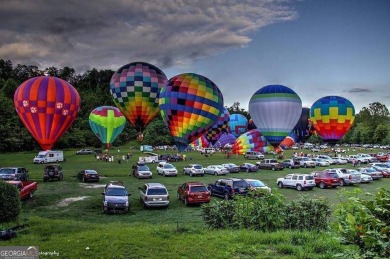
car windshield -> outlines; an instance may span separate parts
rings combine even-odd
[[[353,174],[361,174],[356,170],[348,169],[350,170],[347,170],[348,173]]]
[[[249,181],[250,185],[253,187],[265,187],[265,184],[263,182],[259,181]]]
[[[149,189],[148,190],[147,195],[165,195],[167,194],[167,190],[163,188],[151,188]]]
[[[127,192],[124,188],[108,188],[106,192],[106,195],[111,196],[127,196],[128,193]]]
[[[305,179],[308,180],[313,180],[315,178],[312,176],[305,176]]]
[[[14,172],[14,170],[12,169],[7,169],[5,168],[4,170],[4,168],[0,170],[0,174],[13,174]]]
[[[377,171],[373,168],[367,168],[366,171],[369,172],[375,172]]]
[[[85,173],[90,174],[96,174],[98,173],[94,170],[86,170]]]
[[[243,180],[238,180],[240,181],[233,181],[233,188],[246,188],[248,187],[248,183],[247,182]]]
[[[170,169],[175,168],[172,164],[166,164],[165,163],[164,168],[166,168]]]
[[[208,190],[206,186],[191,186],[191,192],[208,192]]]
[[[223,166],[219,165],[218,165],[214,167],[217,167],[215,168],[221,169],[225,169]]]
[[[244,165],[246,165],[246,166],[250,167],[254,167],[254,165],[249,163],[248,163]]]
[[[202,166],[200,165],[194,165],[193,168],[198,169],[202,169]]]
[[[149,167],[145,165],[140,165],[142,166],[138,166],[138,171],[150,171]]]

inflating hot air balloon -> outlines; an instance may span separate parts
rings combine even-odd
[[[223,96],[219,89],[212,81],[205,77],[194,73],[186,73],[175,76],[169,80],[161,90],[159,94],[159,106],[161,115],[167,127],[174,139],[177,147],[179,151],[183,151],[188,145],[209,130],[213,126],[220,116],[223,110]]]
[[[317,134],[321,136],[324,141],[329,143],[334,144],[340,140],[348,131],[351,127],[354,121],[355,117],[355,109],[352,103],[348,100],[342,97],[336,96],[326,96],[316,101],[312,106],[310,110],[310,119],[312,122]]]
[[[101,141],[102,143],[107,145],[107,148],[109,148],[111,144],[118,136],[123,130],[125,126],[126,119],[119,109],[115,107],[109,106],[102,106],[96,108],[90,113],[89,118],[89,123],[92,130],[95,134]]]
[[[204,135],[205,137],[208,141],[210,143],[213,145],[215,144],[223,133],[227,134],[229,119],[230,121],[230,115],[227,109],[223,107],[223,111],[221,115],[211,129]]]
[[[201,148],[205,148],[209,147],[209,143],[207,139],[206,139],[204,135],[203,135],[197,139],[190,144],[190,146],[194,149]]]
[[[158,68],[150,64],[142,62],[135,62],[123,66],[116,71],[113,75],[110,82],[110,90],[115,104],[131,124],[141,133],[159,112],[158,95],[159,91],[167,81],[166,75]]]
[[[248,120],[244,115],[240,114],[231,114],[230,117],[228,129],[229,133],[233,134],[236,138],[247,131],[248,124]]]
[[[267,145],[267,141],[266,140],[262,135],[259,130],[255,129],[254,129],[243,134],[237,138],[232,148],[232,152],[235,154],[243,154],[248,151],[256,151],[264,153],[264,149]]]
[[[314,130],[314,129],[310,120],[310,108],[304,108],[306,107],[302,108],[302,112],[300,118],[295,126],[293,130],[293,132],[295,136],[295,141],[298,143],[304,143],[309,139],[312,134]]]
[[[301,114],[302,104],[300,97],[291,89],[282,85],[268,85],[258,90],[251,98],[249,104],[249,113],[255,124],[262,134],[272,146],[276,148],[293,129],[297,122]]]
[[[294,138],[295,138],[295,134],[292,132],[287,136],[286,136],[284,140],[281,142],[279,146],[284,149],[287,148],[289,148],[293,146],[296,142]]]
[[[233,135],[229,133],[227,134],[222,134],[218,140],[215,144],[214,147],[219,148],[223,148],[227,145],[232,146],[235,142],[236,141],[236,137]]]
[[[253,119],[249,119],[248,124],[247,130],[249,131],[250,130],[256,129],[257,128],[253,121]]]
[[[22,83],[15,92],[14,97],[14,104],[17,112],[21,120],[29,131],[39,144],[43,150],[49,150],[57,141],[71,126],[75,120],[80,107],[80,98],[76,89],[64,80],[54,77],[39,76],[30,79]]]

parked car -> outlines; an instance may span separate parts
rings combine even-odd
[[[230,199],[234,197],[234,195],[247,195],[250,186],[249,185],[244,179],[234,178],[230,178],[226,179],[219,179],[214,183],[208,185],[208,189],[211,193],[211,195],[216,196],[222,197],[226,200]]]
[[[329,162],[323,159],[319,158],[312,158],[312,159],[315,163],[316,166],[326,167],[330,165]]]
[[[83,150],[78,150],[76,153],[76,155],[84,155],[95,154],[95,152],[93,150],[89,149],[81,149]]]
[[[336,161],[336,164],[341,165],[347,164],[348,162],[348,160],[341,157],[336,157],[332,158],[334,161]]]
[[[327,155],[317,155],[316,158],[320,158],[326,160],[328,162],[329,162],[330,165],[334,165],[338,163],[337,162],[329,156]]]
[[[0,180],[6,180],[4,181],[12,180],[23,181],[27,181],[29,180],[29,176],[28,172],[29,172],[26,168],[22,167],[2,167],[4,168],[0,168]]]
[[[177,193],[177,197],[179,201],[183,201],[186,206],[189,204],[195,204],[208,203],[210,202],[211,194],[207,187],[204,183],[200,182],[185,182],[185,183],[178,187]]]
[[[229,172],[226,168],[221,165],[210,165],[205,168],[204,169],[204,173],[207,174],[211,174],[216,176],[219,175],[225,175],[229,173]]]
[[[336,188],[336,187],[341,185],[341,180],[337,174],[337,173],[325,171],[315,171],[317,172],[313,172],[309,175],[312,175],[314,178],[316,185],[320,187],[322,189],[329,187]]]
[[[278,178],[276,182],[277,182],[278,187],[281,188],[285,187],[294,188],[300,191],[307,189],[308,190],[312,190],[316,185],[313,176],[306,174],[289,174],[282,178]]]
[[[315,168],[316,164],[311,158],[307,157],[300,157],[299,160],[300,166],[306,168],[310,168],[308,167]]]
[[[177,176],[178,172],[178,169],[177,171],[176,167],[169,163],[165,162],[159,162],[157,166],[157,173],[165,177],[166,176]]]
[[[367,160],[367,163],[377,162],[377,158],[375,157],[370,156],[372,155],[362,153],[358,153],[360,154],[357,154],[357,158],[363,158]]]
[[[19,193],[19,196],[21,200],[32,198],[34,193],[37,189],[37,182],[30,181],[26,181],[12,180],[13,181],[8,181],[6,182],[13,185],[18,189]]]
[[[49,180],[59,180],[59,181],[63,180],[64,175],[63,177],[62,167],[58,164],[49,164],[45,166],[44,170],[43,181],[45,182]]]
[[[99,182],[100,177],[96,170],[87,169],[85,170],[81,170],[83,171],[78,172],[77,176],[78,180],[82,181],[83,182]]]
[[[114,212],[125,212],[129,211],[130,207],[129,198],[130,195],[127,190],[125,186],[124,186],[119,182],[111,182],[105,185],[104,191],[101,193],[103,196],[102,206],[104,214],[105,213]]]
[[[366,174],[371,176],[373,180],[378,180],[382,178],[383,178],[383,174],[380,172],[371,167],[364,167],[362,168],[358,168],[358,171],[362,174]]]
[[[379,166],[374,165],[370,166],[373,168],[377,171],[381,173],[382,173],[384,179],[385,178],[389,178],[390,176],[390,168],[381,167]]]
[[[198,164],[189,164],[183,168],[183,173],[186,174],[187,174],[192,177],[197,175],[204,176],[204,169],[202,165]]]
[[[350,169],[348,171],[352,170],[355,171],[356,171],[361,175],[361,183],[371,183],[373,180],[371,176],[367,174],[360,174],[361,173],[356,170]]]
[[[284,168],[284,166],[275,159],[265,159],[260,162],[256,162],[258,169],[266,169],[275,171],[276,170],[283,170]]]
[[[230,173],[236,173],[240,172],[240,167],[233,163],[225,163],[227,164],[222,164],[222,166],[226,168],[229,172]]]
[[[244,158],[248,159],[252,159],[259,160],[264,159],[264,155],[260,152],[254,151],[249,151],[244,154]]]
[[[341,180],[341,186],[349,185],[358,184],[361,182],[361,174],[357,171],[356,170],[348,171],[347,169],[343,168],[333,168],[332,169],[328,169],[324,170],[327,171],[332,172],[337,174]]]
[[[315,147],[310,150],[313,152],[320,152],[321,150],[319,148]]]
[[[144,207],[168,207],[169,205],[169,194],[167,189],[163,184],[159,183],[146,183],[141,187],[139,188],[140,192],[140,200]]]
[[[152,178],[152,172],[149,167],[145,164],[143,163],[137,162],[137,164],[132,166],[132,175],[137,178],[139,179],[142,178]]]
[[[240,171],[247,172],[257,172],[258,170],[258,169],[257,165],[256,165],[249,163],[244,163],[239,166],[240,170]]]
[[[202,148],[200,151],[201,154],[211,154],[211,155],[215,153],[215,149],[213,148]]]
[[[272,191],[270,187],[269,187],[261,181],[256,179],[245,179],[243,180],[247,181],[250,187],[250,189],[255,191],[258,190],[264,190],[271,193]]]
[[[348,161],[349,163],[353,163],[354,160],[356,163],[357,164],[362,164],[362,163],[366,164],[368,163],[368,159],[364,157],[359,156],[359,157],[356,155],[349,155],[348,157]]]
[[[284,168],[289,168],[291,169],[300,168],[300,166],[299,161],[297,161],[293,159],[287,159],[281,162],[281,163]]]

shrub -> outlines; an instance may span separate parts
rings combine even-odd
[[[353,244],[358,246],[362,256],[372,258],[372,257],[389,258],[390,256],[390,191],[382,189],[371,199],[364,199],[360,197],[361,192],[358,188],[353,192],[345,192],[348,198],[348,200],[342,201],[338,204],[334,213],[336,220],[333,226],[336,232],[341,236],[341,240],[347,244]],[[366,196],[371,197],[372,195],[366,192]]]
[[[286,215],[285,228],[295,229],[300,230],[323,230],[328,228],[328,219],[331,214],[330,206],[328,202],[323,198],[310,199],[306,194],[295,201],[291,201],[286,207]]]
[[[21,206],[20,198],[19,197],[19,193],[16,187],[15,186],[5,182],[1,181],[0,182],[0,222],[4,222],[9,221],[16,219],[20,212]]]
[[[204,204],[202,206],[202,216],[205,223],[209,228],[215,229],[232,228],[233,226],[234,209],[234,205],[232,201],[228,201],[222,200],[224,201],[214,203]]]

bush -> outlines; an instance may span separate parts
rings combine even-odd
[[[234,213],[234,205],[232,201],[228,201],[222,200],[224,201],[214,203],[204,204],[202,206],[202,216],[204,221],[209,228],[215,229],[219,229],[230,228],[234,227],[233,221]]]
[[[15,186],[5,182],[1,181],[0,182],[0,222],[5,222],[13,220],[17,218],[20,212],[21,206],[20,198],[19,197],[19,193],[16,187]]]
[[[330,206],[328,202],[323,198],[310,199],[306,194],[295,201],[291,201],[286,207],[286,215],[285,228],[301,230],[323,230],[328,228],[328,219],[331,214]]]
[[[347,244],[353,244],[358,246],[360,250],[361,256],[371,258],[375,257],[386,258],[390,258],[390,191],[382,189],[371,199],[364,199],[360,197],[362,193],[358,188],[353,192],[345,192],[345,195],[347,195],[348,199],[339,203],[334,213],[336,220],[333,226],[336,232],[341,236],[341,240]],[[366,193],[366,196],[372,197],[371,193]]]

